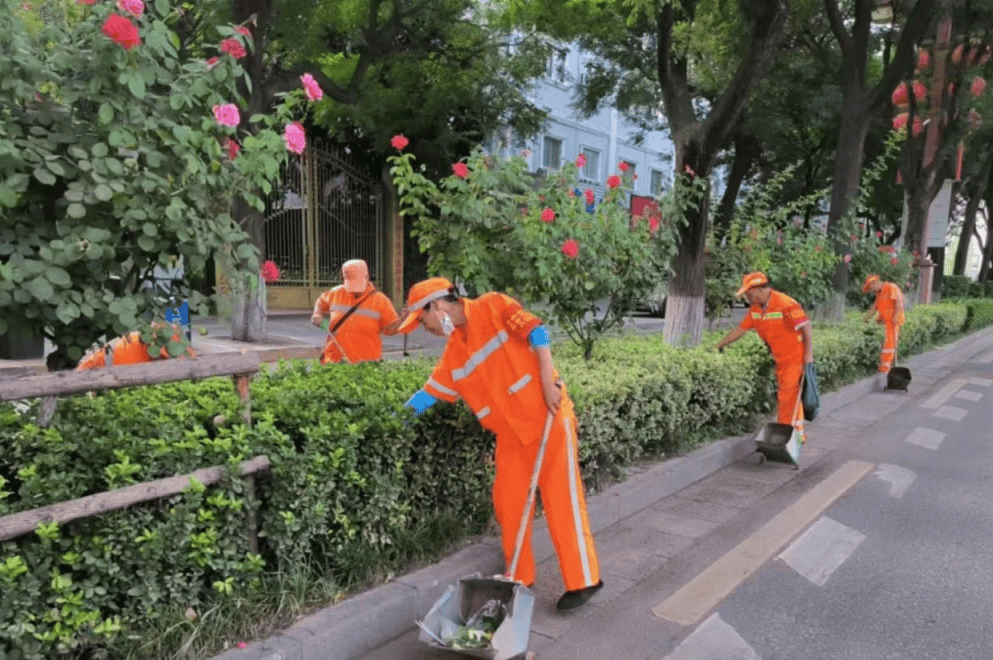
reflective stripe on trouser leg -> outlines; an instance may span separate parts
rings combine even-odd
[[[596,584],[600,578],[598,561],[593,537],[589,524],[584,491],[578,463],[578,450],[575,433],[575,414],[564,414],[560,411],[555,423],[539,482],[541,488],[542,500],[550,534],[555,547],[566,590],[573,590]],[[551,444],[553,436],[557,442]]]
[[[804,427],[804,420],[801,406],[797,406],[804,369],[804,362],[776,365],[776,376],[778,385],[777,400],[777,423],[793,425],[798,431],[802,432]]]
[[[884,323],[884,341],[882,346],[878,370],[884,373],[888,373],[892,365],[898,340],[899,327],[894,324],[890,323]]]

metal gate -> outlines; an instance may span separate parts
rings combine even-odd
[[[341,265],[351,259],[363,259],[368,263],[370,279],[378,286],[384,281],[383,251],[386,210],[384,184],[365,173],[357,161],[342,150],[311,139],[304,154],[283,166],[280,181],[265,205],[266,259],[274,261],[280,270],[280,281],[267,285],[269,309],[310,309],[321,293],[341,282]]]

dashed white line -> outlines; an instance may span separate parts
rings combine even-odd
[[[968,382],[964,379],[955,379],[947,384],[933,396],[921,404],[921,408],[935,409],[939,408],[958,390]]]
[[[733,627],[726,623],[715,613],[708,618],[667,656],[664,660],[762,660],[746,641],[740,637]]]
[[[969,411],[969,410],[948,405],[944,405],[933,413],[932,416],[955,421],[961,421]]]
[[[983,395],[982,393],[969,390],[961,390],[955,394],[955,398],[959,398],[971,401],[976,402],[982,399]]]
[[[896,498],[900,498],[917,476],[910,470],[897,465],[889,464],[879,464],[878,470],[872,474],[878,478],[891,484],[890,495]]]
[[[842,524],[824,515],[782,553],[779,557],[798,573],[817,586],[823,586],[834,571],[838,569],[866,537],[861,533]]]
[[[975,385],[983,387],[990,387],[993,383],[993,379],[980,378],[977,377],[969,379],[968,384]]]
[[[906,438],[905,442],[936,451],[947,434],[928,428],[918,427]]]

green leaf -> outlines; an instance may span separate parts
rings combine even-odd
[[[63,269],[56,266],[50,266],[46,271],[45,275],[50,282],[58,286],[67,287],[71,284],[71,276]]]
[[[48,185],[54,185],[56,182],[56,177],[46,170],[40,168],[36,168],[33,173],[36,179],[43,184]]]
[[[94,157],[101,158],[105,157],[109,153],[109,149],[106,143],[100,142],[95,144],[91,147],[91,151]]]
[[[17,204],[18,198],[18,194],[13,190],[4,186],[0,186],[0,204],[9,207],[13,207]]]
[[[170,4],[168,0],[155,0],[155,4],[154,4],[156,12],[158,13],[160,17],[165,17],[169,15],[170,9]]]
[[[144,99],[145,95],[145,80],[135,71],[131,76],[128,82],[129,89],[134,96],[139,99]]]
[[[104,184],[99,184],[94,190],[94,194],[96,198],[102,201],[109,201],[113,196],[113,191],[108,185]]]
[[[68,190],[64,195],[65,199],[70,202],[82,202],[84,196],[82,191],[78,190]]]
[[[100,107],[98,114],[100,123],[105,124],[109,124],[114,119],[114,111],[112,106],[108,103],[103,103]],[[94,155],[104,155],[102,154],[97,154],[94,149]]]
[[[80,316],[80,309],[76,304],[70,301],[66,301],[61,303],[56,310],[56,317],[64,324],[69,324]]]
[[[143,226],[143,231],[146,235],[151,236],[156,236],[158,232],[158,228],[155,224],[150,222],[146,222]]]
[[[142,250],[146,252],[150,252],[154,251],[156,244],[155,239],[147,235],[143,234],[137,238],[137,242],[139,246]]]
[[[49,302],[54,294],[54,291],[50,283],[46,279],[39,277],[32,280],[28,286],[30,292],[38,301]]]
[[[75,219],[80,219],[86,216],[86,209],[84,205],[79,203],[73,203],[68,205],[66,212],[69,217]]]
[[[56,161],[51,161],[46,164],[48,170],[57,176],[65,176],[66,174],[64,167]]]

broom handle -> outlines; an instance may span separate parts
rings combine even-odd
[[[526,507],[525,506],[516,539],[513,557],[507,576],[513,579],[518,564],[527,527],[531,519],[539,475],[548,440],[553,419],[555,414],[550,410],[547,415],[542,438],[531,479]]]

